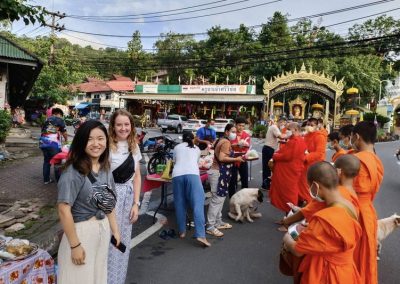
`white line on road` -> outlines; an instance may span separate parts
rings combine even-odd
[[[131,238],[130,246],[131,250],[133,248],[145,240],[156,232],[161,228],[162,228],[165,223],[167,219],[164,215],[157,213],[156,215],[157,221],[156,223],[137,236],[132,239]],[[153,210],[146,213],[147,214],[153,217],[154,213]]]

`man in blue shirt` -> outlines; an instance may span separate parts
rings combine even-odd
[[[68,138],[65,123],[63,119],[63,111],[58,108],[52,108],[52,114],[45,122],[42,127],[41,134],[39,141],[39,146],[43,153],[44,157],[43,168],[43,172],[44,184],[48,184],[52,182],[50,178],[50,170],[51,166],[50,161],[55,155],[61,151],[62,144],[61,143],[61,136],[63,137],[65,142],[66,142]],[[57,172],[56,174],[55,174],[57,179]]]
[[[211,119],[208,119],[206,124],[205,126],[198,129],[196,133],[195,143],[199,146],[200,150],[204,150],[216,140],[216,132],[212,126],[215,122]]]

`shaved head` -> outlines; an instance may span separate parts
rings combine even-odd
[[[342,172],[346,177],[353,178],[358,175],[360,167],[360,161],[356,156],[348,154],[340,156],[334,163],[337,169],[341,169]]]
[[[316,182],[324,186],[325,188],[330,189],[334,189],[338,186],[339,180],[337,172],[335,168],[328,162],[322,161],[324,162],[318,162],[309,167],[308,171],[307,172],[307,180],[310,185],[314,182]]]
[[[302,130],[301,129],[300,125],[296,122],[290,122],[287,127],[289,129],[293,129],[298,131]]]

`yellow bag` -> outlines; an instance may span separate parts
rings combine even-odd
[[[161,176],[162,179],[168,179],[166,180],[172,179],[173,162],[173,160],[171,159],[169,160],[167,160],[166,166]]]

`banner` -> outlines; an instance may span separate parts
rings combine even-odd
[[[158,93],[158,85],[143,85],[143,93]]]
[[[247,85],[182,85],[182,93],[187,94],[247,94]],[[252,94],[255,94],[255,88],[250,88]]]

